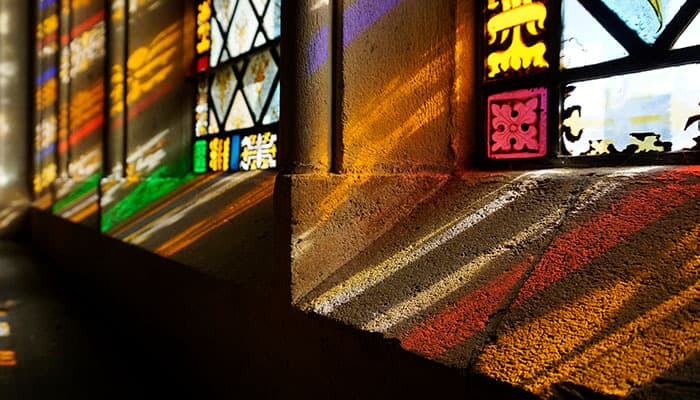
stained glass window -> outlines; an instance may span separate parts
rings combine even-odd
[[[279,103],[280,18],[281,0],[202,0],[197,2],[196,67],[198,74],[197,94],[194,109],[193,171],[197,173],[212,171],[231,171],[275,168],[277,163],[277,135],[280,110]]]
[[[696,160],[700,150],[700,52],[700,2],[686,0],[485,0],[482,4],[483,28],[483,79],[484,157],[491,160],[518,159],[566,160],[585,159],[595,155],[597,160],[635,157],[640,160]],[[667,154],[665,159],[657,158],[660,153]]]

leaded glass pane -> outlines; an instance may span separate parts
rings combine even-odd
[[[694,18],[694,19],[681,35],[672,48],[677,49],[699,45],[700,45],[700,14]]]
[[[220,60],[224,61],[228,59],[227,52],[222,58],[222,53],[224,53],[224,43],[223,34],[221,31],[221,29],[217,23],[211,23],[212,29],[211,33],[212,35],[212,40],[210,56],[209,65],[213,67],[219,64]]]
[[[227,137],[228,138],[213,138],[209,140],[209,170],[216,172],[223,172],[229,170],[230,162],[230,146],[231,138]]]
[[[629,54],[600,24],[577,0],[564,0],[562,4],[562,19],[563,27],[560,58],[561,68],[575,68],[599,63],[624,57]]]
[[[195,51],[197,56],[196,65],[197,72],[203,72],[209,64],[209,55],[211,48],[211,35],[212,25],[211,21],[212,13],[212,7],[211,0],[202,0],[197,4],[196,17],[196,36]]]
[[[562,128],[561,140],[567,152],[573,156],[612,154],[620,152],[633,153],[658,152],[668,152],[697,149],[700,133],[697,126],[688,126],[694,116],[700,114],[697,95],[700,91],[700,81],[696,78],[700,73],[700,64],[692,64],[587,81],[571,83],[563,101]]]
[[[232,23],[227,36],[227,48],[231,57],[235,57],[250,50],[253,46],[254,38],[259,26],[257,18],[249,0],[240,0],[234,15]]]
[[[267,7],[268,0],[250,0],[253,5],[257,14],[261,16],[262,16],[265,11],[266,5]]]
[[[198,85],[195,110],[195,136],[205,136],[208,132],[209,104],[209,99],[207,87],[209,82],[205,79],[201,79]]]
[[[279,121],[280,111],[280,106],[279,108],[280,100],[280,85],[278,81],[275,86],[275,90],[271,100],[270,105],[263,119],[263,124],[268,124],[275,123]]]
[[[214,0],[214,7],[215,11],[214,15],[216,19],[224,31],[228,31],[232,16],[233,16],[238,0]],[[243,0],[244,3],[247,0]]]
[[[235,90],[237,85],[237,81],[234,75],[233,70],[229,67],[225,67],[215,74],[211,83],[211,100],[218,117],[217,119],[221,124],[225,119],[231,104]]]
[[[202,173],[207,171],[207,140],[195,140],[193,147],[193,171],[196,173]]]
[[[603,0],[603,2],[623,20],[627,26],[637,33],[642,40],[649,44],[653,44],[676,14],[686,0]]]
[[[245,135],[241,141],[241,154],[240,169],[245,170],[267,169],[276,167],[277,151],[277,135],[270,132],[266,132],[261,134]]]
[[[216,118],[216,116],[214,110],[210,109],[209,112],[209,117],[208,130],[210,134],[216,134],[220,132],[219,124]]]
[[[274,80],[276,76],[278,68],[270,52],[266,51],[253,56],[246,69],[243,81],[245,95],[254,115],[255,121],[260,118],[264,107],[273,87]]]
[[[255,123],[247,105],[242,92],[238,91],[235,96],[233,105],[226,121],[225,129],[229,131],[253,127]]]
[[[281,33],[281,27],[280,23],[281,19],[281,0],[270,0],[265,14],[263,18],[263,26],[269,39],[274,39],[279,37]]]

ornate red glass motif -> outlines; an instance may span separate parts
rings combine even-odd
[[[532,158],[544,156],[546,152],[546,108],[547,92],[546,88],[536,88],[512,91],[496,94],[488,97],[487,140],[487,153],[489,158],[497,159],[520,158]]]

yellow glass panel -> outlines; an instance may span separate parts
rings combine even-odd
[[[545,68],[549,66],[545,56],[547,49],[545,42],[542,38],[546,30],[545,25],[548,10],[545,2],[530,0],[493,0],[488,3],[487,19],[485,30],[487,37],[487,48],[486,69],[488,78],[494,78],[510,71],[519,72],[539,68]],[[533,44],[532,38],[537,39]]]

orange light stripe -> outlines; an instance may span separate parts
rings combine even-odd
[[[53,201],[52,197],[49,193],[45,193],[38,198],[33,202],[34,206],[40,209],[45,210],[51,207],[53,203]]]
[[[129,104],[128,107],[128,114],[127,119],[130,120],[137,115],[147,108],[153,103],[173,89],[174,85],[166,85],[157,90],[146,97],[137,101],[133,105]],[[119,117],[113,118],[111,125],[113,129],[120,129],[123,125],[123,119],[120,115]]]
[[[17,363],[15,351],[9,350],[0,350],[0,367],[7,367],[16,366]]]
[[[217,228],[268,198],[272,195],[275,177],[271,176],[259,184],[256,188],[240,197],[231,203],[217,214],[198,223],[172,238],[155,250],[156,253],[162,256],[170,256],[187,247],[201,238],[208,233]]]
[[[70,218],[69,220],[76,223],[81,222],[89,216],[97,212],[99,208],[97,202],[93,202],[90,206],[84,209],[84,210]]]

